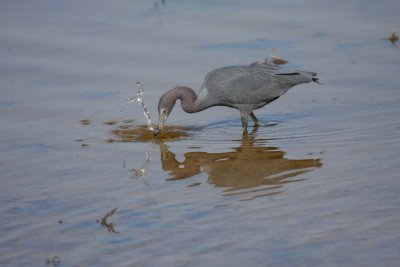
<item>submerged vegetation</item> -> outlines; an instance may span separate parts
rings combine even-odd
[[[115,230],[114,225],[114,224],[107,221],[110,217],[114,215],[114,214],[117,210],[117,208],[115,208],[108,212],[100,219],[99,219],[95,221],[101,224],[99,225],[105,226],[107,230],[109,233],[113,233],[118,234],[119,232]]]

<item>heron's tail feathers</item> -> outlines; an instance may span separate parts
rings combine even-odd
[[[323,85],[319,80],[318,78],[314,77],[312,79],[313,82]]]

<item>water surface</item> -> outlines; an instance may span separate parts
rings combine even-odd
[[[386,39],[394,32],[400,33],[399,1],[298,2],[294,1],[123,1],[111,4],[107,1],[2,1],[0,5],[0,137],[0,202],[0,266],[375,266],[397,266],[400,259],[400,185],[399,176],[400,154],[400,52]],[[219,106],[196,114],[186,114],[177,105],[167,122],[168,127],[164,135],[155,137],[146,130],[146,122],[139,106],[125,103],[126,98],[135,94],[137,80],[145,87],[145,103],[155,118],[158,99],[164,91],[180,84],[199,89],[206,72],[218,67],[263,61],[267,55],[276,55],[288,60],[287,68],[315,71],[324,85],[308,84],[295,87],[277,101],[255,112],[263,125],[243,137],[238,111]]]

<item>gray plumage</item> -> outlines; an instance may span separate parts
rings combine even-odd
[[[159,128],[162,129],[164,123],[174,106],[177,99],[180,99],[183,110],[189,113],[198,112],[213,106],[226,106],[238,109],[240,112],[243,129],[246,133],[249,115],[257,125],[259,122],[252,110],[260,108],[277,99],[292,87],[299,84],[313,82],[317,82],[316,73],[305,71],[289,71],[283,70],[274,65],[270,64],[267,61],[263,63],[255,63],[248,66],[231,66],[219,68],[208,73],[205,78],[202,88],[197,95],[192,89],[182,86],[178,86],[166,92],[160,99],[158,107],[160,118]]]

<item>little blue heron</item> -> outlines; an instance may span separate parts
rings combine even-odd
[[[250,116],[257,126],[259,121],[254,114],[253,110],[260,108],[277,99],[292,87],[299,84],[313,82],[318,82],[318,78],[315,79],[316,73],[312,72],[295,70],[296,71],[285,71],[266,61],[262,63],[257,62],[246,66],[229,66],[216,69],[207,74],[198,96],[192,89],[185,86],[177,86],[161,96],[158,106],[159,118],[159,129],[162,130],[165,122],[173,108],[177,99],[180,99],[182,108],[185,112],[192,113],[198,112],[213,106],[225,106],[237,109],[239,110],[243,128],[243,132],[247,134],[248,117]]]

